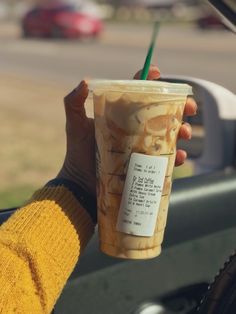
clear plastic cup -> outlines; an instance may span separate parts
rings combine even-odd
[[[187,96],[192,94],[192,88],[185,84],[178,84],[156,81],[143,81],[133,80],[121,81],[97,80],[91,82],[94,106],[96,146],[97,193],[98,220],[100,249],[105,253],[115,257],[137,259],[153,258],[160,254],[167,218],[168,208],[172,182],[172,175],[176,154],[176,143],[179,130],[182,122],[182,118]]]

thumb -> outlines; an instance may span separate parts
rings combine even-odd
[[[84,80],[80,82],[80,84],[75,89],[64,98],[64,103],[66,115],[67,119],[69,119],[76,114],[78,115],[78,114],[82,117],[86,117],[84,105],[86,99],[88,95],[88,86],[87,82]]]
[[[72,140],[75,137],[79,138],[83,138],[87,131],[89,124],[89,119],[86,115],[85,106],[84,108],[85,101],[88,95],[88,84],[84,80],[80,82],[77,88],[76,88],[69,94],[64,98],[64,102],[66,117],[66,130],[68,139]]]

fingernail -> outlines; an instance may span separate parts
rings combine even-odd
[[[188,135],[188,139],[189,141],[192,137],[192,130],[191,126],[188,126],[189,133]]]

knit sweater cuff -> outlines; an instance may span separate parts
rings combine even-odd
[[[80,186],[74,182],[70,180],[62,178],[55,178],[47,183],[46,186],[51,187],[63,186],[67,188],[70,192],[71,191],[74,196],[86,211],[88,212],[92,219],[94,223],[97,223],[97,208],[96,197],[90,194],[86,191]]]
[[[41,247],[48,255],[58,262],[65,273],[70,272],[76,263],[81,252],[94,232],[94,225],[88,213],[82,207],[72,193],[62,185],[57,187],[45,187],[35,193],[29,203],[15,213],[2,227],[3,232],[10,232],[18,242],[29,242],[37,248]]]

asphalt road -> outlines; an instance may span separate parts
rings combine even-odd
[[[133,73],[142,66],[151,34],[151,26],[138,24],[134,25],[126,24],[127,25],[108,24],[102,37],[96,41],[39,40],[25,40],[17,36],[17,32],[9,33],[8,37],[5,32],[0,34],[0,73],[13,73],[21,76],[74,85],[83,77],[109,78],[114,79],[130,78]],[[235,78],[236,54],[236,46],[235,35],[227,31],[200,31],[191,26],[182,26],[170,25],[161,27],[153,62],[158,64],[163,74],[173,74],[193,76],[213,81],[222,85],[235,92],[236,88]]]

